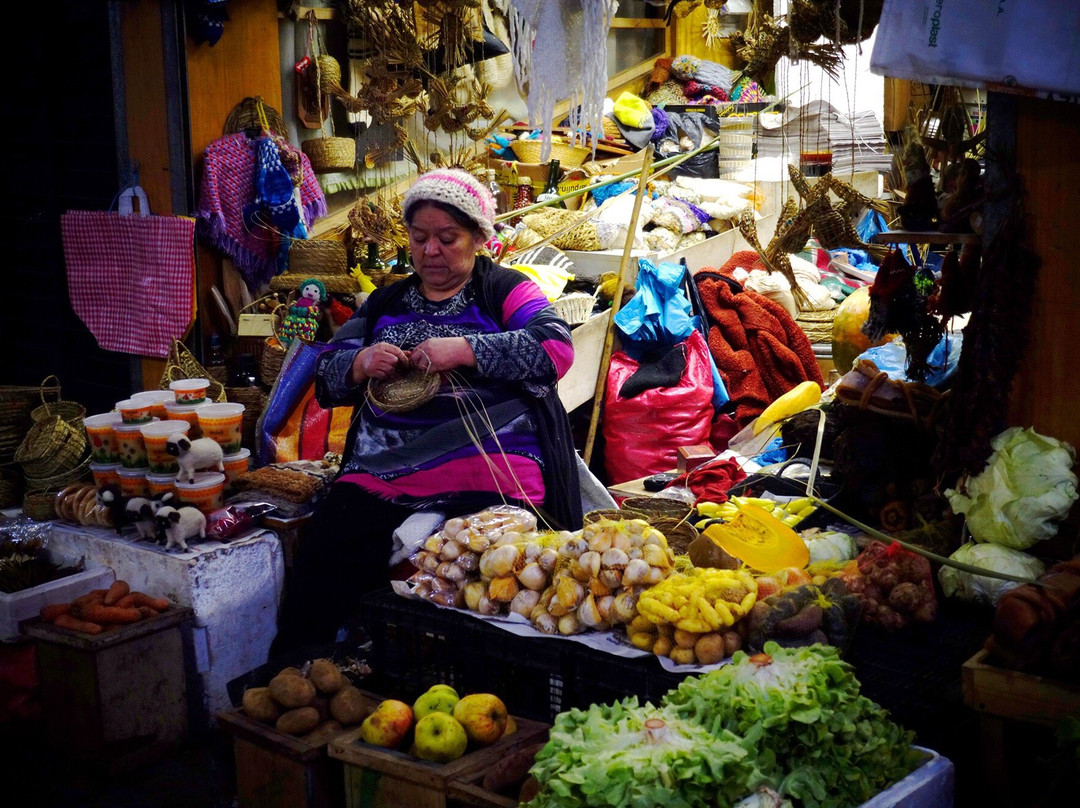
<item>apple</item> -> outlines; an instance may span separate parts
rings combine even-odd
[[[470,740],[479,745],[485,746],[495,743],[504,733],[508,719],[508,712],[506,706],[498,696],[488,693],[477,693],[463,696],[454,707],[453,716],[464,728]]]
[[[440,712],[452,714],[454,707],[459,700],[459,696],[454,689],[444,685],[436,685],[418,697],[412,707],[415,719],[418,721],[433,712]]]
[[[502,737],[511,735],[518,730],[518,727],[515,719],[513,715],[508,715],[506,725],[503,732]]]
[[[421,759],[444,763],[458,759],[464,754],[469,740],[465,728],[449,713],[437,711],[429,714],[417,721],[414,733],[413,754]]]
[[[413,713],[410,705],[398,700],[388,699],[381,702],[373,712],[361,723],[360,738],[366,743],[387,748],[395,748],[400,745],[413,725]]]

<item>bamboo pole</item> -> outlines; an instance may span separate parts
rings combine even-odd
[[[590,463],[603,400],[603,396],[614,340],[614,321],[620,307],[637,228],[641,204],[644,197],[652,163],[652,149],[646,149],[639,175],[639,183],[625,242],[609,318],[606,327],[605,339],[594,394],[592,411],[583,456],[586,466]]]

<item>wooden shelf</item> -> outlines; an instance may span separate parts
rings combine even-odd
[[[981,243],[981,234],[971,233],[946,233],[935,231],[922,231],[888,230],[877,234],[872,237],[872,242],[879,244],[925,244],[936,245]]]

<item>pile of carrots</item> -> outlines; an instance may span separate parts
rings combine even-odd
[[[126,581],[116,580],[106,589],[95,589],[67,603],[47,604],[40,609],[40,616],[42,620],[60,627],[93,635],[102,633],[107,627],[133,623],[156,615],[169,609],[172,604],[166,598],[156,598],[142,592],[132,590]]]

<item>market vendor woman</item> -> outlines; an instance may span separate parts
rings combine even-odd
[[[415,511],[433,511],[450,517],[505,503],[531,507],[552,527],[578,529],[582,518],[577,460],[568,418],[555,390],[558,379],[571,367],[573,352],[570,331],[538,286],[521,273],[498,266],[479,252],[494,233],[495,202],[488,190],[468,172],[439,169],[423,174],[404,196],[403,209],[415,273],[407,279],[376,290],[332,339],[342,347],[322,355],[316,373],[316,397],[323,407],[354,404],[357,412],[347,437],[341,472],[315,511],[299,548],[271,657],[305,644],[330,642],[355,611],[362,594],[389,584],[393,532]],[[364,398],[369,380],[383,380],[411,369],[439,375],[440,383],[433,397],[409,410],[388,412]]]

